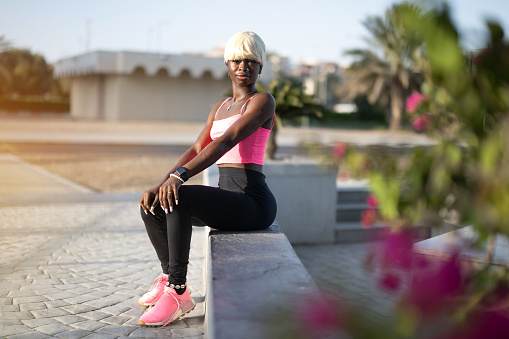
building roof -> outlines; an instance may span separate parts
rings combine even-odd
[[[227,70],[224,64],[223,58],[213,57],[206,57],[198,55],[173,55],[154,53],[126,52],[124,51],[115,52],[107,51],[95,51],[60,60],[55,63],[54,74],[56,78],[65,78],[97,74],[131,74],[138,69],[142,69],[147,75],[155,75],[160,71],[165,70],[169,76],[177,77],[183,72],[187,71],[193,78],[199,78],[208,73],[213,77],[219,80],[226,76]]]

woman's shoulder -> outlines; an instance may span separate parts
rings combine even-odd
[[[260,92],[255,96],[257,101],[261,103],[260,104],[266,105],[267,104],[276,106],[275,105],[275,100],[271,94],[266,92]]]
[[[274,101],[274,99],[272,95],[270,93],[266,92],[260,92],[255,96],[262,98],[266,100],[269,100]]]

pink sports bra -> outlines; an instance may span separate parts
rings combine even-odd
[[[266,144],[271,131],[260,126],[256,131],[233,147],[233,148],[223,155],[217,162],[217,164],[231,163],[242,164],[252,163],[262,165],[264,164],[264,157]],[[211,140],[214,140],[223,135],[225,131],[241,117],[245,107],[247,104],[254,96],[247,100],[245,104],[242,107],[239,114],[219,120],[214,120],[210,133]],[[227,98],[218,109],[218,110],[231,98]],[[272,127],[274,123],[274,118],[273,120]]]

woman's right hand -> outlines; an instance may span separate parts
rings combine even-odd
[[[158,192],[159,194],[159,188],[160,187],[156,186],[144,192],[142,196],[140,197],[139,201],[140,207],[144,210],[145,214],[151,213],[154,214],[154,209],[157,204],[159,201]]]

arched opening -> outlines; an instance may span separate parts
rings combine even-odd
[[[156,76],[159,77],[168,77],[169,75],[169,73],[167,69],[165,68],[161,68],[157,71]]]
[[[202,74],[202,78],[206,80],[212,80],[213,78],[212,72],[207,70],[208,71],[206,71]]]
[[[135,76],[145,76],[146,74],[146,73],[145,69],[141,66],[136,66],[138,67],[135,67],[132,73]]]

